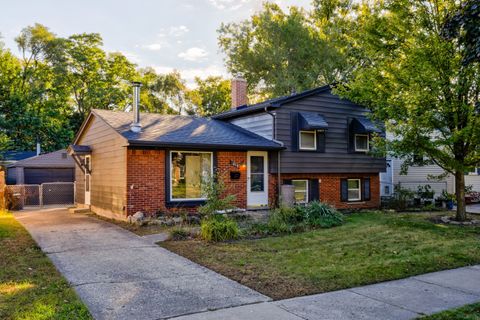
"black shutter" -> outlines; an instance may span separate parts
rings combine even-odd
[[[292,185],[292,180],[290,179],[283,179],[283,184],[286,185]]]
[[[363,201],[367,201],[371,199],[370,181],[370,178],[365,178],[361,181],[363,181],[362,192],[362,199]]]
[[[312,179],[310,180],[309,181],[309,193],[308,198],[309,202],[317,200],[317,201],[320,200],[319,197],[319,183],[318,179]]]
[[[317,131],[317,152],[323,153],[325,152],[326,142],[326,132],[324,131]]]
[[[298,112],[292,112],[291,115],[291,137],[292,135],[291,147],[293,152],[299,151],[299,139],[298,120]]]
[[[476,170],[477,174],[480,175],[480,167],[477,167]]]
[[[347,202],[348,200],[348,180],[346,179],[341,179],[340,184],[340,197],[342,202]]]

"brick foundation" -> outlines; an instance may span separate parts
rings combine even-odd
[[[328,203],[338,209],[349,209],[372,208],[378,208],[380,205],[380,193],[379,174],[281,174],[282,179],[319,179],[320,181],[319,185],[320,201]],[[370,178],[370,187],[371,195],[370,200],[357,202],[342,202],[340,196],[340,181],[345,178],[346,179],[354,178]],[[275,189],[276,175],[270,174],[270,181],[275,181],[271,183],[271,190],[275,190]]]

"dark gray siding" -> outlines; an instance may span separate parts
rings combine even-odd
[[[385,171],[386,162],[384,158],[376,158],[363,153],[351,153],[348,149],[348,118],[365,115],[366,109],[328,93],[321,93],[286,104],[277,109],[276,138],[283,143],[287,149],[281,152],[281,173],[375,173]],[[326,132],[326,144],[324,153],[299,151],[292,151],[292,132],[291,113],[300,111],[317,112],[323,115],[329,126]],[[276,166],[272,166],[273,172],[277,171]]]

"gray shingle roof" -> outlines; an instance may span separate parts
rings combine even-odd
[[[130,145],[156,146],[167,147],[212,148],[218,148],[244,150],[275,150],[282,149],[281,145],[232,124],[217,120],[192,116],[172,115],[166,115],[151,113],[141,113],[140,118],[140,122],[143,130],[139,133],[130,132],[130,125],[133,119],[133,113],[102,110],[94,109],[93,114],[101,118],[126,139]]]
[[[246,114],[257,112],[266,108],[277,108],[284,104],[288,103],[319,93],[329,91],[331,90],[332,84],[323,86],[290,95],[275,98],[251,105],[246,105],[238,107],[235,109],[214,115],[212,118],[217,119],[227,119]]]
[[[22,160],[16,162],[8,166],[10,167],[27,167],[31,168],[35,167],[40,168],[74,168],[75,164],[73,158],[68,155],[66,149],[60,150],[44,154],[40,154],[39,156],[35,156]]]

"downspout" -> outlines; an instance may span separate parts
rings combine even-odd
[[[277,150],[277,187],[278,201],[278,205],[280,204],[281,194],[281,185],[280,187],[281,181],[281,150]],[[279,143],[283,146],[283,143],[279,141],[276,140],[277,135],[276,134],[276,122],[277,118],[275,113],[268,111],[267,105],[264,109],[266,113],[270,115],[272,117],[273,123],[272,128],[273,132],[272,135],[273,141]]]

